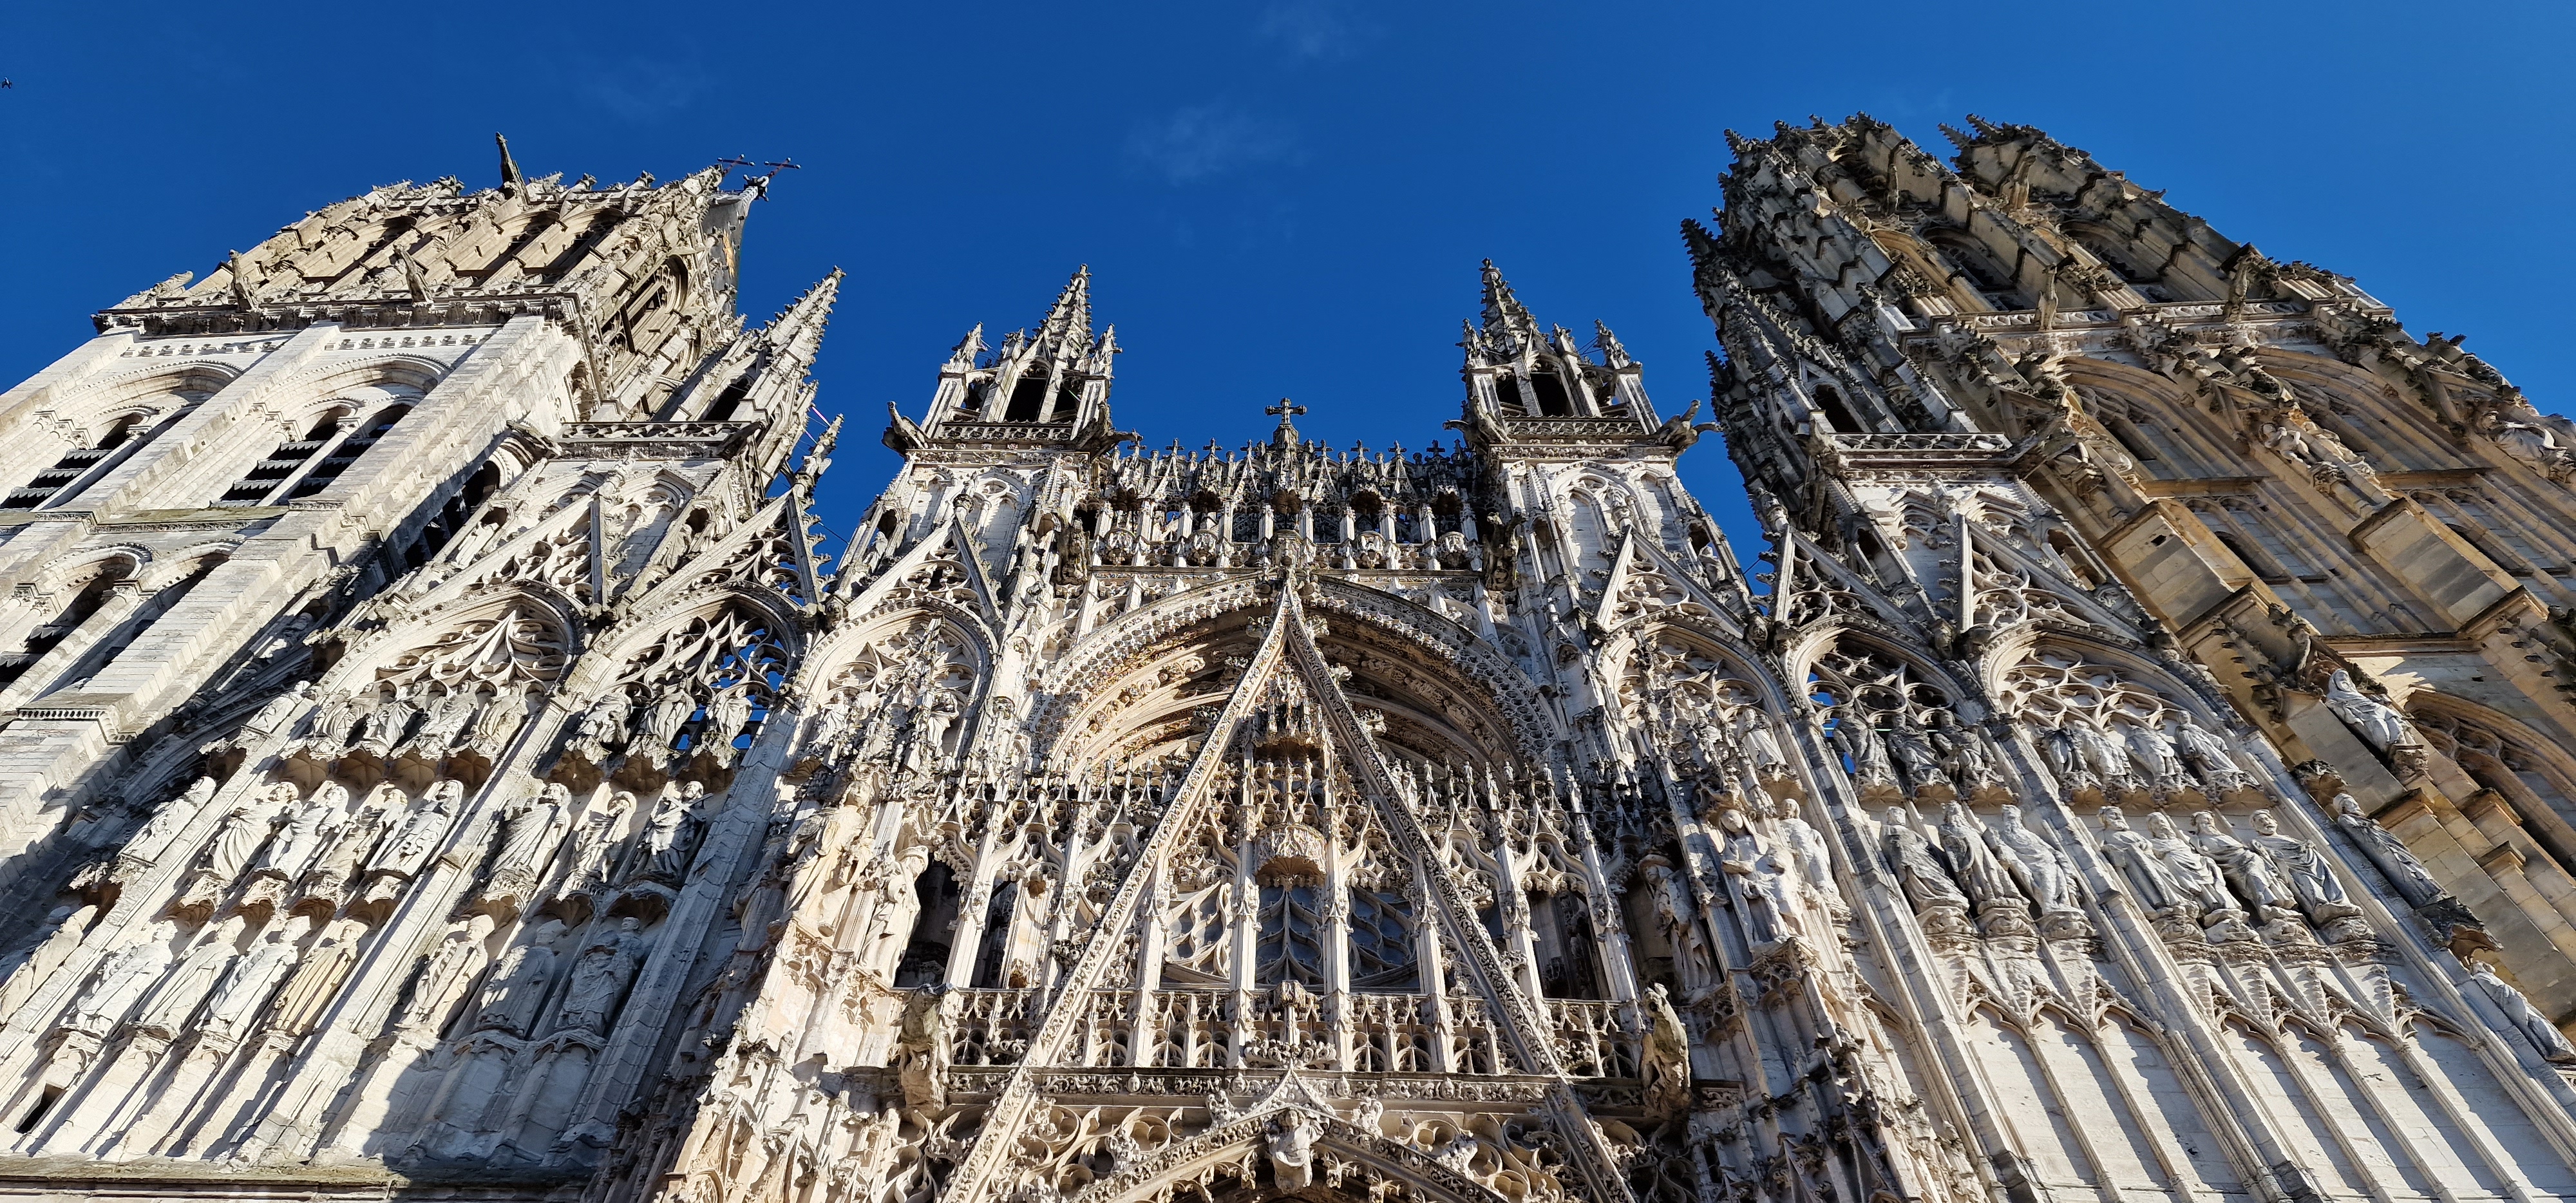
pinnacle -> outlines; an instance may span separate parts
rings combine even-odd
[[[1483,286],[1483,326],[1485,330],[1509,329],[1536,337],[1536,323],[1529,311],[1517,299],[1508,283],[1490,259],[1485,259],[1482,266]]]
[[[1036,340],[1052,349],[1062,346],[1084,344],[1090,341],[1089,269],[1087,263],[1079,266],[1057,298],[1040,326]]]

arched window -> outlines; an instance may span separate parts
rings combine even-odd
[[[2277,563],[2247,540],[2231,531],[2214,531],[2215,537],[2255,574],[2267,582],[2278,583],[2291,579],[2290,575]]]
[[[750,376],[746,375],[729,385],[706,407],[699,420],[711,422],[730,421],[747,396]]]
[[[2030,301],[2018,288],[2009,269],[1996,258],[1991,251],[1965,232],[1954,229],[1935,233],[1928,238],[1936,250],[1953,269],[1954,276],[1982,295],[1989,305],[2000,310],[2016,310],[2032,308]]]
[[[1813,400],[1834,433],[1862,434],[1865,428],[1837,390],[1830,386],[1819,385],[1812,390]]]
[[[95,471],[129,442],[140,419],[140,415],[129,415],[115,420],[91,446],[70,451],[23,486],[0,499],[0,510],[31,510],[41,508],[75,484],[95,476]]]
[[[1012,388],[1004,420],[1016,422],[1040,420],[1044,410],[1048,382],[1044,372],[1033,372],[1020,378]]]
[[[1506,416],[1529,416],[1532,406],[1529,396],[1516,376],[1507,371],[1495,374],[1494,381],[1497,404]]]
[[[1413,910],[1411,902],[1399,891],[1353,887],[1350,893],[1351,986],[1357,992],[1412,993],[1420,989],[1413,938]]]
[[[2156,446],[2141,429],[2125,417],[2114,415],[2105,415],[2101,419],[2103,425],[2133,458],[2142,462],[2153,462],[2160,458]]]
[[[365,419],[350,420],[342,410],[319,419],[302,438],[282,443],[221,495],[214,504],[229,506],[273,505],[314,495],[328,486],[411,411],[408,403],[383,407]]]
[[[1573,403],[1561,376],[1551,368],[1541,365],[1532,371],[1529,378],[1530,384],[1536,395],[1540,413],[1549,417],[1574,417]]]
[[[127,579],[127,567],[119,564],[102,571],[83,585],[61,612],[49,622],[30,628],[15,651],[0,654],[0,687],[13,684],[67,636],[82,625],[104,605],[114,587]]]

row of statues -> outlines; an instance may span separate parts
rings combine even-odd
[[[444,688],[424,685],[386,687],[372,697],[356,693],[340,694],[320,703],[305,727],[301,745],[326,758],[359,750],[381,758],[405,753],[433,761],[454,751],[471,751],[488,759],[498,755],[528,716],[527,696],[507,685],[487,693],[468,683]],[[252,730],[270,731],[313,698],[311,682],[301,682],[268,703],[248,724]]]
[[[2281,935],[2303,934],[2302,919],[2333,942],[2366,937],[2371,930],[2330,869],[2330,856],[2317,846],[2285,833],[2270,810],[2257,811],[2249,818],[2255,834],[2241,838],[2227,819],[2210,810],[2195,813],[2187,836],[2162,812],[2149,815],[2145,834],[2132,830],[2119,807],[2107,806],[2098,814],[2105,857],[2120,871],[2140,904],[2167,929],[2202,933],[2212,940],[2250,940],[2255,927]]]
[[[2155,719],[2095,722],[2070,717],[2057,727],[2041,729],[2036,736],[2039,748],[2054,774],[2073,791],[2141,787],[2169,793],[2197,784],[2212,797],[2223,797],[2246,787],[2250,781],[2221,737],[2184,717],[2169,731]]]
[[[1995,935],[2026,933],[2035,914],[2048,935],[2089,935],[2082,916],[2080,886],[2072,864],[2060,849],[2024,825],[2019,806],[2004,804],[1991,827],[1960,802],[1944,806],[1940,823],[1928,829],[1918,828],[1904,807],[1890,807],[1883,828],[1886,861],[1916,912],[1946,928],[1957,926],[1964,915],[1975,914],[1981,929]]]
[[[685,752],[705,753],[718,768],[731,766],[738,753],[734,742],[749,729],[756,706],[746,679],[713,689],[702,705],[694,691],[670,683],[639,704],[623,685],[600,694],[576,719],[565,752],[594,764],[604,764],[621,749],[627,760],[667,768]]]

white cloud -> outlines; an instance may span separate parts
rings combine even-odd
[[[1280,0],[1265,9],[1257,32],[1282,44],[1294,57],[1329,60],[1352,57],[1377,38],[1379,27],[1336,0]]]
[[[1177,185],[1204,180],[1244,167],[1277,162],[1293,162],[1302,157],[1294,128],[1285,123],[1251,115],[1219,104],[1185,106],[1168,116],[1141,122],[1128,135],[1127,153]]]

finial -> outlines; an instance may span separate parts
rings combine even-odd
[[[1284,396],[1277,404],[1265,408],[1265,414],[1278,416],[1280,421],[1273,437],[1274,445],[1281,447],[1293,447],[1299,444],[1300,438],[1291,421],[1292,416],[1306,414],[1309,408],[1296,404]]]
[[[520,195],[524,186],[522,174],[512,155],[505,135],[496,132],[495,137],[500,159],[500,188],[505,195],[514,197]]]

